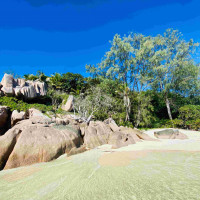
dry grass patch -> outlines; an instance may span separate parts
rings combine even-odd
[[[148,154],[156,152],[168,153],[179,152],[186,152],[195,153],[200,151],[191,151],[173,150],[143,150],[141,151],[124,151],[120,152],[106,153],[101,156],[98,161],[101,166],[110,166],[114,167],[121,166],[127,166],[132,162],[130,161],[140,158],[144,158],[142,157],[148,156]]]
[[[35,167],[25,167],[15,171],[15,172],[10,173],[12,174],[7,174],[2,177],[5,180],[9,182],[17,181],[30,176],[41,170],[41,168],[39,167],[33,166]]]
[[[147,155],[148,151],[133,151],[127,152],[129,151],[123,151],[125,152],[121,152],[107,153],[102,155],[99,159],[99,164],[102,166],[125,166],[129,165],[132,160],[143,157]]]

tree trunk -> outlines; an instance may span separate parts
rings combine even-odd
[[[141,120],[141,106],[139,101],[138,110],[136,123],[135,127],[136,125],[136,129],[139,125]]]
[[[173,120],[171,112],[170,103],[168,98],[166,94],[165,100],[166,102],[167,112],[168,110],[168,115],[170,120]]]
[[[129,114],[128,109],[126,109],[126,121],[130,121],[130,117]]]
[[[130,121],[130,117],[131,107],[130,97],[129,99],[128,95],[124,95],[124,103],[126,110],[126,121]]]
[[[86,123],[89,123],[91,121],[92,117],[93,114],[92,114],[87,118]]]

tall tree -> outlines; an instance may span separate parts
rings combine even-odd
[[[126,113],[126,120],[129,121],[130,119],[130,108],[131,106],[130,99],[127,92],[127,88],[128,86],[129,88],[132,83],[132,79],[130,77],[130,71],[131,67],[133,64],[132,56],[133,50],[133,48],[130,43],[127,39],[126,37],[122,38],[121,39],[120,35],[116,34],[111,42],[111,46],[110,51],[107,52],[104,57],[101,63],[97,65],[97,67],[89,65],[86,66],[86,69],[96,75],[99,75],[107,78],[120,80],[119,81],[124,85],[123,96]]]
[[[151,36],[147,37],[146,37],[141,34],[130,34],[127,38],[127,39],[130,43],[133,48],[133,55],[132,62],[133,64],[130,70],[130,73],[132,81],[132,85],[133,91],[136,91],[138,95],[137,96],[137,100],[138,104],[137,106],[136,117],[135,126],[137,127],[140,125],[144,111],[145,111],[146,114],[145,105],[150,104],[150,99],[148,98],[144,98],[143,92],[147,90],[149,86],[150,81],[149,74],[151,73],[152,69],[151,63],[149,60],[154,54],[154,42]]]
[[[152,82],[152,86],[158,91],[162,92],[164,97],[169,117],[172,121],[172,116],[169,95],[170,91],[171,92],[179,93],[187,95],[194,89],[197,82],[199,69],[197,65],[195,65],[192,58],[192,54],[195,53],[195,50],[198,45],[191,40],[187,42],[183,39],[181,34],[179,31],[171,29],[167,29],[163,36],[159,35],[154,38],[154,55],[150,59],[152,66],[152,72],[151,76]]]

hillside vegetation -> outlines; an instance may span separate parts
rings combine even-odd
[[[84,77],[80,74],[76,74],[67,72],[62,74],[58,73],[48,76],[39,71],[36,75],[31,74],[27,74],[22,77],[28,80],[38,80],[47,84],[48,91],[46,96],[39,99],[30,100],[25,102],[23,99],[3,96],[0,97],[0,104],[8,106],[13,110],[26,110],[32,106],[44,112],[49,112],[62,113],[61,104],[65,103],[70,95],[75,96],[75,102],[73,106],[73,112],[87,119],[104,120],[111,117],[120,125],[132,127],[145,128],[175,127],[193,129],[197,130],[200,129],[200,95],[199,66],[195,61],[195,57],[198,49],[198,43],[194,43],[193,40],[185,41],[180,32],[176,30],[169,29],[162,35],[158,35],[154,37],[131,33],[126,36],[115,35],[111,43],[110,49],[105,55],[100,63],[96,65],[87,65],[86,70],[90,73],[90,77]]]

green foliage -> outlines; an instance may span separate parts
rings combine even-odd
[[[59,109],[56,109],[55,113],[58,114],[65,115],[70,113],[71,112],[67,112],[61,109],[61,108],[57,108]]]
[[[126,117],[126,112],[125,111],[123,112],[116,112],[111,116],[115,121],[118,125],[122,125],[125,121]]]
[[[185,122],[191,120],[193,120],[200,119],[200,105],[186,105],[184,106],[179,109],[179,118],[183,120]]]
[[[184,106],[179,108],[179,113],[178,118],[172,120],[164,119],[161,120],[157,118],[153,125],[154,128],[161,128],[159,127],[168,128],[181,128],[188,129],[199,130],[200,128],[200,106],[198,105],[186,105]]]
[[[179,116],[178,118],[183,121],[182,127],[185,128],[193,129],[197,130],[200,129],[200,105],[186,105],[182,107],[179,110]]]
[[[33,81],[38,80],[42,82],[46,82],[47,77],[43,72],[39,71],[38,71],[36,75],[30,74],[25,74],[24,76],[25,80],[29,80]]]
[[[200,130],[200,119],[198,119],[194,120],[194,122],[192,128],[192,129],[196,130]]]
[[[56,73],[51,76],[49,81],[49,85],[52,89],[57,90],[68,93],[68,94],[71,93],[80,94],[80,91],[85,89],[85,80],[83,76],[79,74],[76,74],[68,72],[69,73],[62,74]]]
[[[154,49],[153,47],[155,53],[149,59],[152,67],[151,71],[148,75],[151,82],[151,87],[163,93],[163,97],[165,100],[169,118],[172,120],[171,106],[169,98],[169,93],[174,93],[178,94],[187,95],[194,94],[197,89],[198,85],[198,81],[199,66],[195,64],[192,58],[198,44],[195,44],[191,39],[188,43],[183,39],[181,34],[179,31],[171,29],[167,29],[163,36],[159,35],[153,38],[154,44]]]
[[[0,104],[9,106],[13,110],[25,110],[34,107],[44,112],[49,112],[53,110],[55,114],[67,114],[61,108],[61,104],[66,102],[70,94],[75,96],[76,101],[74,106],[76,112],[84,118],[90,119],[92,115],[95,120],[104,120],[110,116],[116,121],[118,125],[140,127],[153,127],[157,128],[164,127],[191,128],[196,130],[200,128],[200,92],[199,65],[194,62],[193,57],[196,51],[198,44],[193,42],[193,40],[185,41],[178,30],[168,29],[164,34],[155,36],[145,36],[141,34],[135,34],[131,33],[127,36],[122,37],[116,34],[111,42],[111,46],[99,64],[95,65],[87,65],[86,69],[92,76],[85,78],[79,74],[69,73],[56,73],[48,77],[43,73],[38,71],[36,75],[30,74],[24,75],[26,80],[39,80],[47,83],[48,87],[48,93],[47,97],[37,99],[24,102],[15,98],[5,97],[0,97]]]
[[[34,108],[39,110],[43,112],[46,112],[54,110],[53,109],[53,107],[52,106],[48,106],[43,104],[28,104],[29,109],[30,108]]]
[[[0,97],[0,105],[7,106],[9,107],[11,111],[17,110],[20,111],[25,111],[31,108],[34,108],[39,110],[43,112],[53,111],[51,110],[53,110],[52,106],[48,106],[43,104],[29,104],[25,102],[24,102],[21,100],[19,100],[13,97],[9,97],[3,96],[5,97]]]
[[[7,106],[9,107],[11,111],[15,110],[22,111],[26,111],[29,107],[30,106],[26,103],[13,97],[9,97],[3,96],[5,97],[0,97],[0,105]]]
[[[104,120],[109,118],[109,113],[106,112],[102,110],[97,110],[99,111],[94,112],[94,118],[97,120],[104,121]]]
[[[58,91],[53,89],[49,89],[48,91],[48,95],[51,99],[53,108],[54,108],[54,110],[58,109],[59,105],[63,104],[61,103],[66,103],[67,100],[69,96],[68,94],[64,93],[59,90]]]
[[[78,113],[81,117],[82,119],[87,120],[88,123],[95,114],[96,114],[97,117],[103,114],[106,115],[108,115],[110,110],[112,109],[112,104],[113,100],[112,97],[107,94],[99,87],[92,87],[85,92],[85,94],[81,95],[75,99],[74,108]],[[98,114],[101,113],[100,115]]]
[[[130,127],[130,128],[134,128],[134,127],[133,123],[132,123],[128,121],[121,121],[120,123],[119,121],[119,126]]]
[[[111,48],[105,55],[100,63],[95,66],[90,64],[86,66],[87,71],[91,73],[95,77],[103,77],[114,81],[117,80],[124,87],[118,87],[117,90],[122,94],[121,97],[123,99],[126,112],[126,121],[131,120],[131,116],[136,115],[131,108],[133,102],[130,101],[131,93],[138,92],[136,111],[137,109],[136,121],[135,126],[147,126],[151,124],[149,117],[143,117],[149,115],[148,110],[153,111],[153,106],[150,108],[142,110],[147,105],[146,101],[140,98],[142,92],[152,89],[161,94],[159,95],[162,100],[158,100],[166,107],[165,111],[160,103],[161,109],[165,112],[159,112],[166,116],[166,111],[170,119],[173,119],[172,115],[177,117],[179,104],[175,104],[173,97],[178,95],[187,96],[196,95],[200,93],[199,70],[199,66],[195,64],[192,56],[196,51],[198,44],[191,40],[188,42],[184,40],[181,34],[178,30],[169,29],[162,35],[158,35],[154,37],[150,36],[144,36],[141,34],[130,34],[122,38],[120,35],[116,34],[111,42]],[[109,92],[113,94],[113,90]]]
[[[153,123],[155,120],[154,107],[152,103],[152,95],[150,91],[145,91],[138,93],[134,92],[131,98],[132,104],[132,117],[134,121],[134,125],[137,127],[151,127]]]

